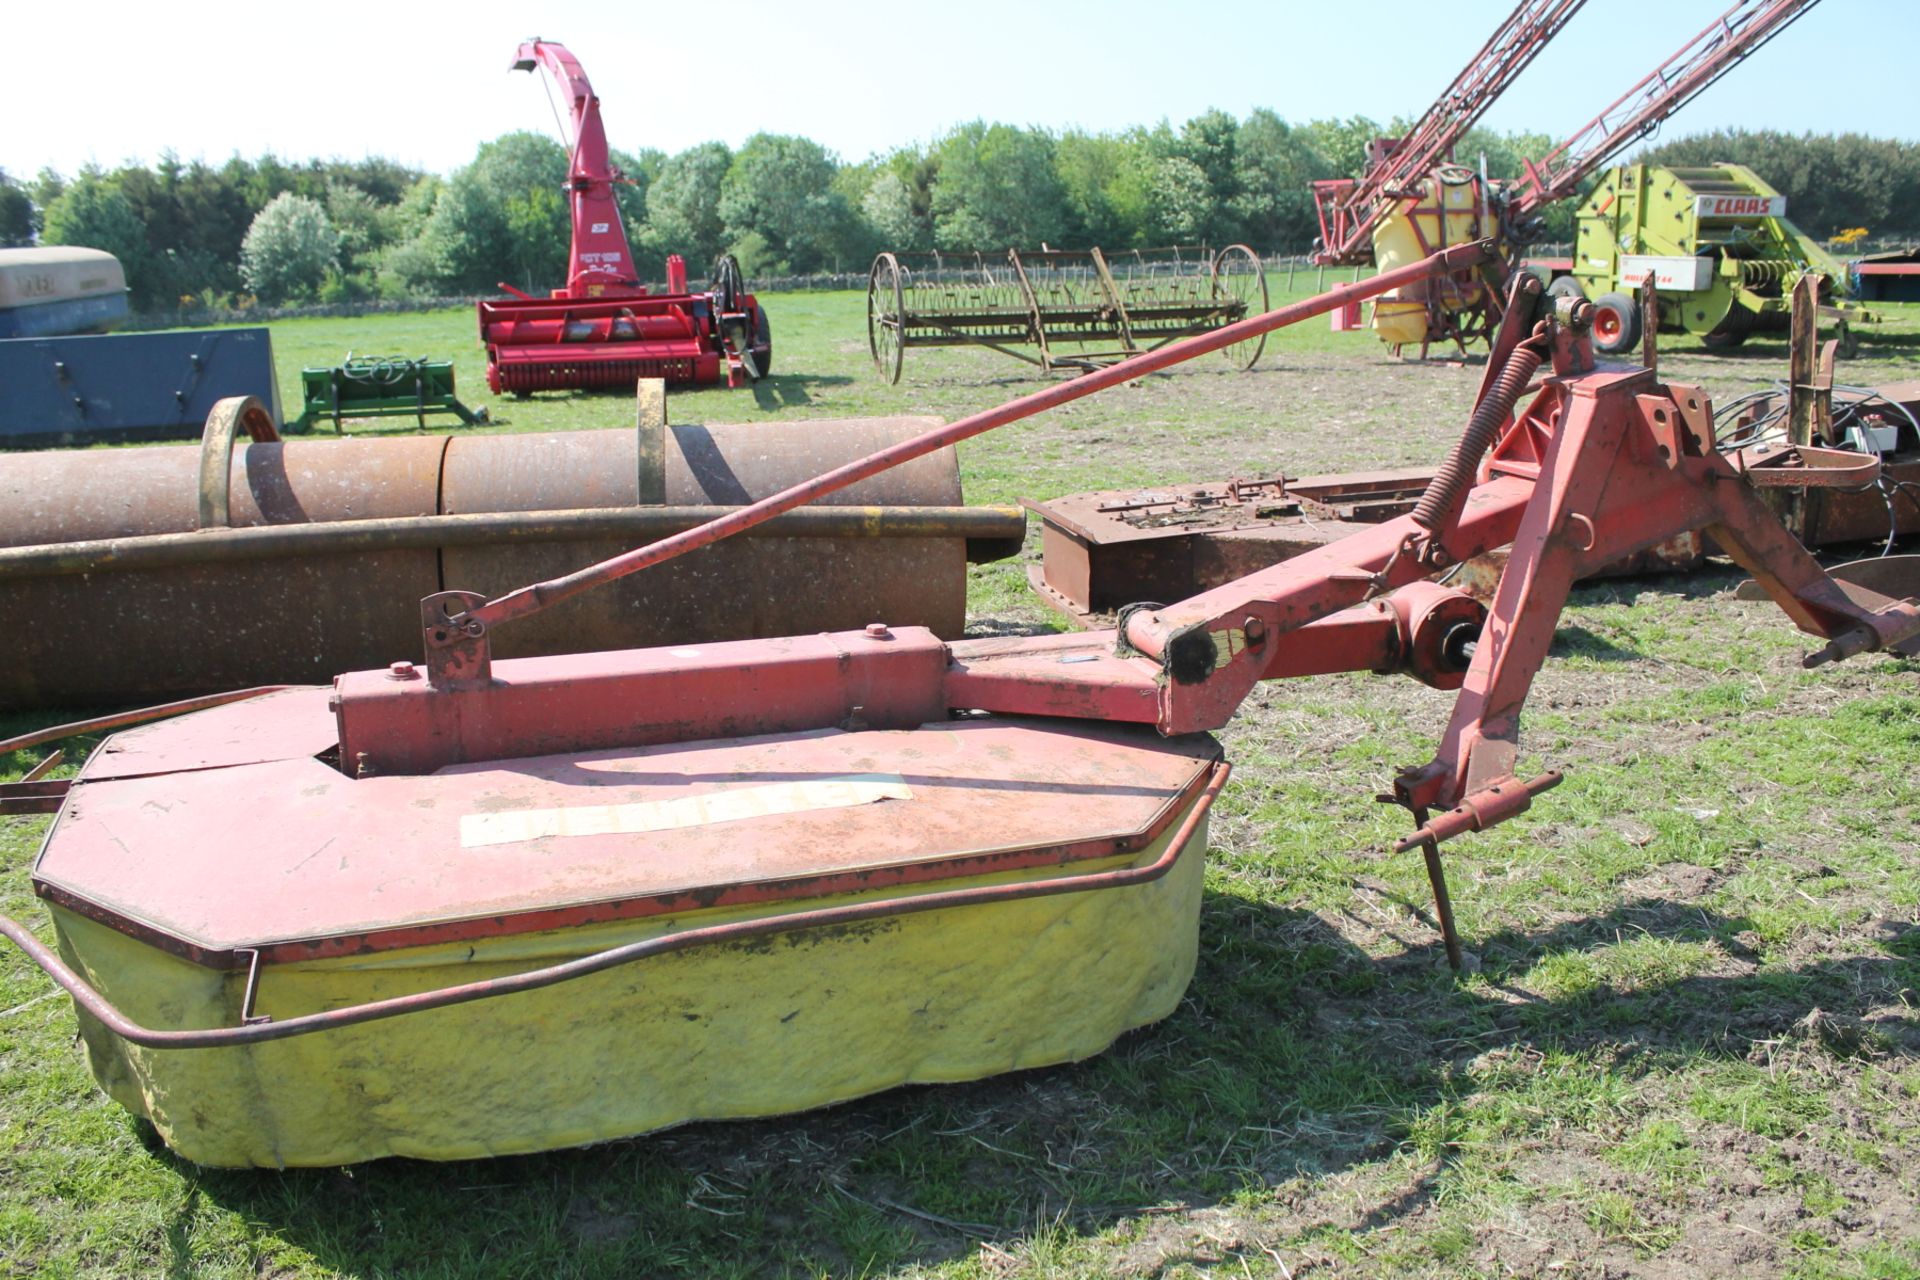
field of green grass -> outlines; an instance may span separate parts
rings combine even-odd
[[[1474,967],[1458,978],[1445,967],[1419,856],[1386,853],[1406,815],[1373,802],[1398,767],[1430,755],[1451,699],[1410,682],[1357,675],[1264,686],[1221,738],[1237,769],[1214,819],[1197,977],[1175,1014],[1084,1063],[954,1086],[911,1088],[784,1120],[699,1125],[584,1150],[449,1165],[393,1160],[339,1170],[205,1171],[173,1157],[91,1084],[67,1000],[13,950],[0,951],[0,1273],[47,1276],[345,1277],[914,1276],[934,1277],[1665,1276],[1920,1277],[1920,663],[1874,655],[1808,673],[1798,659],[1811,646],[1771,606],[1734,601],[1735,572],[1713,567],[1698,576],[1599,583],[1578,589],[1528,709],[1523,768],[1565,767],[1569,780],[1512,823],[1448,846],[1453,893]],[[960,447],[968,500],[988,503],[1137,484],[1434,462],[1462,426],[1479,368],[1393,361],[1366,335],[1332,335],[1322,320],[1278,335],[1251,374],[1212,359],[1139,381]],[[1045,385],[1036,371],[984,350],[910,350],[897,388],[871,374],[860,294],[772,294],[776,377],[751,389],[675,394],[676,423],[916,412],[953,418]],[[453,356],[464,400],[492,405],[497,432],[625,425],[632,408],[618,395],[489,399],[469,313],[276,323],[273,338],[290,417],[301,364],[336,364],[346,353]],[[1724,399],[1785,377],[1784,344],[1760,341],[1720,357],[1669,337],[1662,370]],[[1059,625],[1027,592],[1022,560],[971,569],[970,619],[982,632]],[[1920,378],[1920,308],[1897,308],[1841,377],[1856,384]],[[0,819],[0,910],[47,931],[27,878],[45,819]],[[0,715],[0,734],[68,717]],[[34,759],[0,756],[0,778],[17,778]]]

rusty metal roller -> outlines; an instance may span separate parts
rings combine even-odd
[[[418,600],[446,588],[494,592],[581,565],[701,520],[926,429],[929,420],[907,418],[667,427],[658,402],[643,394],[640,429],[474,437],[427,435],[281,441],[240,402],[223,402],[202,445],[0,454],[0,617],[7,619],[7,661],[0,664],[0,709],[154,700],[264,683],[327,682],[335,673],[419,657]],[[695,642],[857,627],[875,619],[957,635],[964,623],[965,563],[1013,554],[1025,527],[1016,509],[961,507],[957,465],[950,449],[766,526],[765,536],[732,540],[500,634],[501,656]]]

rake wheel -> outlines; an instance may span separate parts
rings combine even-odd
[[[876,257],[870,270],[868,290],[868,332],[870,352],[875,368],[889,384],[897,384],[900,377],[904,348],[904,308],[900,266],[893,253],[883,253]]]
[[[1217,254],[1212,265],[1212,286],[1215,300],[1233,302],[1234,310],[1227,322],[1231,323],[1264,313],[1270,309],[1269,298],[1264,269],[1257,255],[1245,245],[1237,244],[1226,247]],[[1222,349],[1222,354],[1235,369],[1250,370],[1263,352],[1266,335],[1261,334]]]

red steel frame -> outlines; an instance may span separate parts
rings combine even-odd
[[[511,69],[545,68],[567,96],[574,137],[570,141],[569,203],[572,227],[568,275],[565,289],[554,296],[578,297],[647,295],[634,272],[631,253],[612,187],[620,178],[612,167],[598,100],[578,59],[561,44],[535,39],[520,45]]]
[[[1578,577],[1682,533],[1704,529],[1804,630],[1830,640],[1809,665],[1920,637],[1920,608],[1869,592],[1842,590],[1781,525],[1742,474],[1748,460],[1716,450],[1708,404],[1695,388],[1668,389],[1650,369],[1595,366],[1589,302],[1561,299],[1550,315],[1537,277],[1515,276],[1468,429],[1413,512],[1171,606],[1124,610],[1117,630],[1063,639],[938,643],[920,633],[871,630],[865,645],[831,638],[824,654],[755,641],[712,664],[662,664],[651,654],[597,655],[593,688],[580,684],[585,658],[529,660],[496,679],[488,651],[489,628],[725,536],[906,459],[1156,369],[1419,279],[1477,267],[1495,253],[1484,240],[1200,337],[938,429],[689,531],[572,574],[488,601],[474,593],[446,592],[422,602],[428,679],[398,684],[372,672],[337,681],[341,757],[376,772],[427,771],[458,761],[728,733],[781,731],[851,712],[873,727],[913,728],[933,709],[1139,721],[1172,735],[1222,727],[1259,680],[1344,669],[1399,670],[1462,692],[1437,756],[1397,779],[1394,796],[1419,824],[1402,846],[1425,848],[1452,956],[1459,954],[1436,850],[1441,841],[1519,813],[1559,776],[1513,777],[1520,707],[1548,648],[1565,596]],[[1462,592],[1434,594],[1426,576],[1508,544],[1512,549],[1485,626]],[[1550,360],[1551,374],[1524,412],[1514,411],[1533,374]]]
[[[1732,7],[1537,164],[1530,162],[1509,197],[1509,218],[1517,221],[1541,207],[1572,195],[1580,181],[1646,135],[1813,7],[1819,0],[1739,0]]]

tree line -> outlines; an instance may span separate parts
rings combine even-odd
[[[647,149],[613,152],[625,180],[615,191],[643,279],[662,279],[667,254],[683,254],[697,280],[717,253],[734,252],[749,276],[861,270],[878,250],[962,250],[1030,246],[1127,248],[1179,243],[1248,243],[1261,252],[1306,252],[1317,234],[1310,181],[1358,173],[1367,140],[1405,128],[1358,117],[1293,125],[1262,108],[1241,119],[1213,110],[1185,122],[1111,133],[1061,132],[977,121],[958,126],[936,141],[849,164],[806,137],[757,133],[737,149],[711,141],[671,156]],[[481,144],[473,160],[444,178],[381,159],[287,162],[270,155],[215,165],[164,155],[158,163],[16,179],[0,171],[0,244],[81,244],[113,251],[126,267],[135,308],[150,312],[254,298],[270,303],[493,293],[500,281],[537,293],[563,281],[569,239],[565,148],[550,137],[521,131]],[[1789,198],[1790,216],[1815,237],[1862,225],[1883,236],[1920,231],[1920,145],[1860,136],[1720,131],[1666,142],[1645,155],[1657,163],[1747,162]],[[1553,144],[1545,134],[1472,131],[1456,154],[1498,178],[1512,178]],[[1572,238],[1572,201],[1550,211],[1547,239]]]

